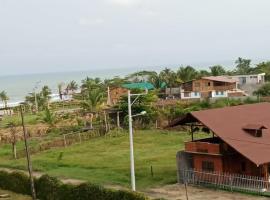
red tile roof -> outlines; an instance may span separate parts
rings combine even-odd
[[[257,165],[265,164],[266,163],[270,163],[270,133],[268,129],[263,131],[262,137],[255,137],[248,133],[242,128],[249,124],[257,125],[251,127],[255,128],[270,127],[270,103],[259,103],[257,104],[253,104],[237,106],[214,109],[192,112],[188,115],[186,119],[181,119],[174,123],[174,125],[185,124],[183,123],[191,122],[195,120],[200,122],[213,131],[215,134],[241,154]]]
[[[202,77],[202,79],[204,79],[214,81],[222,82],[235,83],[237,82],[237,80],[233,78],[225,76],[209,76],[207,77]]]

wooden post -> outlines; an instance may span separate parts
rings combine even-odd
[[[117,127],[120,128],[120,121],[119,110],[117,113]]]
[[[80,143],[82,143],[81,134],[79,131],[79,137]]]
[[[193,131],[194,133],[193,129],[193,125],[191,125],[191,136],[193,142],[194,140],[194,138]]]
[[[105,128],[105,132],[107,133],[108,132],[108,128],[107,119],[106,112],[104,110],[104,114]]]
[[[63,135],[64,141],[64,147],[66,147],[67,146],[65,134]]]
[[[27,137],[28,138],[24,122],[24,118],[22,106],[20,106],[20,110],[22,123],[24,138],[25,147],[27,160],[27,163],[29,174],[31,187],[32,197],[33,200],[36,200],[36,195],[34,183],[32,172],[32,166],[31,159],[28,146],[28,141]]]
[[[186,181],[184,185],[185,187],[186,200],[189,200],[188,196],[187,185],[187,184]]]

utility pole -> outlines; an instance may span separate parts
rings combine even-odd
[[[32,165],[29,151],[28,144],[28,137],[24,122],[24,117],[22,107],[22,105],[20,105],[20,110],[22,123],[24,138],[26,154],[27,159],[27,163],[29,174],[31,187],[32,197],[33,200],[36,200],[36,195],[34,183],[32,171]]]
[[[131,170],[130,168],[131,172],[131,182],[132,190],[135,191],[136,191],[135,180],[135,175],[134,158],[134,154],[133,139],[133,135],[132,118],[131,101],[131,97],[130,90],[128,90],[128,107],[129,123],[129,131],[130,147],[130,164]]]

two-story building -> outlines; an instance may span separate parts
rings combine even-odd
[[[208,77],[203,77],[199,79],[186,82],[181,85],[181,89],[180,94],[181,99],[187,99],[206,98],[229,97],[238,96],[245,96],[245,95],[242,90],[237,89],[237,81],[236,79],[224,76],[210,76]]]
[[[207,110],[192,112],[174,121],[170,126],[189,126],[191,131],[191,141],[185,142],[185,149],[179,152],[177,157],[179,170],[184,169],[192,169],[199,172],[212,172],[247,175],[251,176],[264,177],[267,181],[269,180],[270,158],[270,133],[268,129],[270,126],[270,103],[260,103],[256,104],[245,105]],[[195,130],[205,131],[209,133],[209,137],[202,139],[195,139]]]

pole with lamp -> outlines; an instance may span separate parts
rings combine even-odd
[[[128,90],[128,107],[129,125],[129,131],[130,149],[130,163],[131,177],[131,181],[132,191],[136,191],[135,174],[134,159],[134,155],[133,138],[133,133],[132,118],[138,116],[147,114],[146,113],[146,111],[142,111],[142,112],[138,114],[132,115],[132,106],[136,101],[139,97],[140,96],[145,95],[145,93],[139,94],[131,94],[130,90]],[[131,103],[131,98],[132,96],[136,96],[136,98]]]

